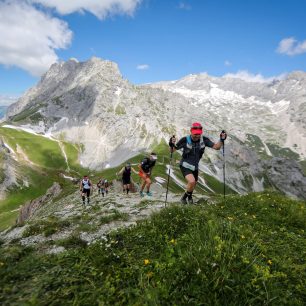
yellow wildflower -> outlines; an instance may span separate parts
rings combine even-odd
[[[269,265],[272,265],[272,260],[269,259],[268,262]]]
[[[240,238],[245,239],[245,236],[243,235],[240,236],[242,237]]]
[[[144,264],[147,265],[150,263],[149,259],[144,259]]]
[[[171,239],[170,242],[170,243],[175,244],[176,243],[175,239]]]
[[[147,277],[150,278],[153,276],[153,271],[152,273],[151,271],[147,273]]]

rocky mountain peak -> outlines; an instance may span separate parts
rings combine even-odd
[[[54,64],[43,77],[38,85],[34,87],[15,104],[10,107],[7,118],[15,124],[24,125],[40,132],[51,134],[55,137],[65,134],[65,140],[83,145],[84,149],[78,158],[83,166],[96,169],[115,166],[164,139],[167,141],[171,135],[175,134],[179,137],[185,136],[191,123],[197,121],[205,123],[208,135],[213,141],[217,141],[221,129],[226,129],[230,133],[228,149],[241,147],[241,150],[256,150],[256,156],[250,155],[248,161],[236,160],[234,151],[228,151],[227,159],[232,160],[230,181],[240,190],[245,190],[243,181],[245,176],[244,170],[238,173],[236,168],[242,169],[245,165],[251,181],[254,180],[259,187],[263,188],[263,167],[257,169],[250,165],[261,163],[260,158],[269,159],[273,156],[289,156],[297,160],[306,156],[305,93],[305,87],[292,84],[292,78],[302,79],[305,74],[301,72],[292,73],[289,80],[284,80],[274,85],[263,83],[247,82],[239,79],[212,77],[206,74],[190,75],[177,81],[155,83],[143,86],[136,86],[123,79],[117,64],[94,57],[85,62],[79,62],[74,59],[61,63]],[[222,180],[220,158],[215,151],[211,150],[210,160],[213,164],[210,170],[218,179]],[[247,151],[244,156],[249,156]]]
[[[290,80],[303,81],[303,82],[306,81],[306,73],[302,71],[294,71],[290,73],[289,73],[286,78],[288,80]]]
[[[95,57],[93,57],[87,61],[83,62],[79,62],[75,59],[70,59],[66,62],[54,63],[46,73],[42,77],[40,83],[41,84],[51,79],[53,81],[55,80],[62,81],[68,77],[71,79],[74,77],[78,76],[78,80],[82,75],[88,79],[98,74],[103,76],[104,74],[106,77],[115,76],[120,78],[122,77],[117,64],[113,62]]]

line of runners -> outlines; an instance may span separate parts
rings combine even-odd
[[[90,202],[90,197],[93,186],[91,181],[86,174],[81,181],[79,186],[80,188],[82,200],[82,201],[85,206],[85,200],[87,197],[87,204],[91,203]],[[98,194],[101,194],[102,196],[103,197],[108,194],[110,185],[107,179],[103,179],[101,178],[98,182],[97,184]]]
[[[203,127],[198,121],[192,124],[190,130],[190,134],[181,138],[177,143],[175,135],[172,136],[169,141],[170,152],[173,152],[177,150],[183,150],[180,165],[180,169],[187,183],[185,191],[181,198],[181,202],[184,204],[192,204],[193,200],[192,196],[198,180],[198,170],[199,162],[203,155],[206,147],[207,147],[217,150],[221,149],[227,136],[225,131],[221,131],[219,141],[215,143],[203,135]],[[131,176],[132,172],[139,175],[141,179],[140,195],[142,198],[145,194],[148,196],[152,196],[150,189],[152,182],[151,178],[152,170],[156,163],[157,157],[156,153],[152,152],[149,156],[144,158],[139,165],[139,169],[138,173],[128,162],[116,175],[122,175],[123,192],[129,194],[131,186]],[[80,189],[84,206],[85,204],[85,198],[87,198],[87,203],[90,204],[90,195],[92,187],[92,184],[88,176],[84,176],[80,183]],[[107,195],[110,186],[107,179],[100,179],[97,184],[98,192],[101,196]]]

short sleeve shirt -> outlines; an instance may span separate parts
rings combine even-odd
[[[183,149],[183,154],[182,159],[180,164],[182,165],[183,162],[186,162],[191,165],[195,166],[196,169],[198,169],[198,164],[204,152],[206,146],[212,148],[214,144],[210,139],[204,136],[200,140],[195,142],[191,139],[192,148],[190,149],[187,148],[187,137],[184,137],[179,140],[175,147],[178,150]],[[201,142],[204,142],[205,146],[204,148],[201,148]]]
[[[154,166],[156,162],[151,160],[148,158],[144,158],[142,162],[141,163],[141,168],[143,171],[144,172],[148,174],[152,171],[151,170]]]

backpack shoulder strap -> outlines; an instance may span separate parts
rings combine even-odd
[[[189,135],[186,136],[187,144],[190,145],[192,144],[191,136]]]
[[[205,137],[203,136],[200,143],[200,147],[201,151],[205,152],[204,151],[206,146],[205,143]]]
[[[142,161],[141,164],[141,165],[145,165],[148,164],[149,160],[146,156]]]
[[[191,150],[192,148],[192,142],[191,137],[192,136],[188,135],[186,137],[186,149],[184,150]]]

